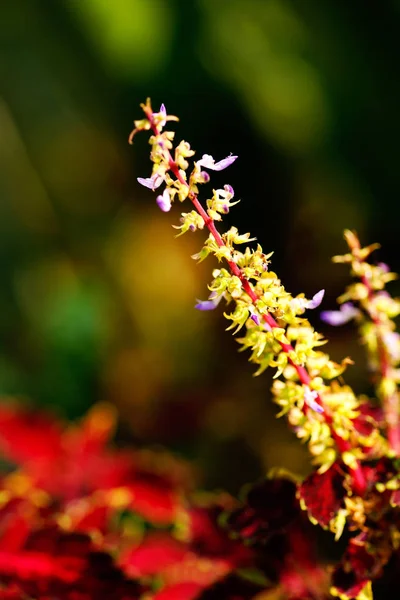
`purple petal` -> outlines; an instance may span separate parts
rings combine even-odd
[[[320,414],[324,412],[324,409],[316,402],[312,400],[310,400],[307,404],[311,409]]]
[[[260,320],[258,315],[254,313],[249,317],[255,322],[255,323],[258,327],[260,324]]]
[[[382,262],[379,262],[377,266],[379,267],[386,273],[390,272],[390,268],[386,263]]]
[[[325,292],[324,288],[317,293],[313,296],[312,300],[308,301],[306,305],[307,310],[308,309],[314,309],[318,307],[321,303],[323,299]]]
[[[316,400],[318,397],[318,393],[315,391],[310,390],[309,386],[304,386],[304,400],[307,405],[308,406],[313,410],[321,414],[324,410]]]
[[[232,186],[228,184],[226,184],[225,186],[224,184],[224,189],[227,193],[233,197],[234,195],[234,190]]]
[[[163,103],[160,107],[159,115],[161,115],[162,119],[159,124],[162,129],[166,124],[167,120],[167,114],[166,109],[164,104]]]
[[[202,300],[197,300],[197,305],[196,303],[195,308],[202,311],[206,311],[213,310],[216,308],[217,304],[212,300],[200,301]]]
[[[154,191],[154,190],[160,186],[163,181],[163,177],[162,176],[158,174],[154,174],[149,178],[144,178],[138,177],[137,180],[140,184]]]
[[[152,178],[144,178],[138,177],[137,180],[141,185],[150,189],[153,189],[154,185],[154,182]]]
[[[208,183],[210,180],[210,176],[206,171],[202,171],[201,174],[201,176],[203,183]]]
[[[166,188],[163,193],[162,195],[157,196],[156,201],[156,202],[160,209],[164,212],[169,212],[171,208],[171,198],[167,188]]]
[[[400,359],[400,337],[399,333],[391,331],[383,334],[383,340],[387,350],[392,360],[397,363]]]
[[[197,161],[197,166],[199,167],[201,166],[205,168],[214,169],[214,165],[215,161],[211,155],[204,154],[206,155],[203,155],[200,161]]]
[[[197,160],[197,166],[217,171],[221,171],[231,165],[238,157],[231,155],[220,161],[216,163],[214,159],[211,155],[204,154],[199,162]]]
[[[349,302],[342,305],[338,311],[325,311],[321,312],[320,316],[321,320],[333,326],[339,326],[344,324],[348,322],[359,315],[360,311],[356,308]]]
[[[219,295],[215,292],[212,292],[209,297],[209,299],[205,301],[199,300],[197,298],[197,303],[195,306],[195,308],[202,311],[206,311],[213,310],[217,307],[221,300],[223,296],[223,294]]]
[[[235,156],[231,155],[214,164],[213,170],[220,171],[226,168],[232,164],[238,157],[239,156]]]

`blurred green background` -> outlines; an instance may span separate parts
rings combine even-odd
[[[381,258],[399,270],[398,234],[400,171],[398,167],[400,80],[398,76],[400,9],[398,0],[376,3],[354,0],[6,0],[1,5],[0,187],[0,393],[51,408],[63,416],[77,417],[98,399],[116,403],[121,415],[120,438],[148,445],[161,444],[195,460],[203,474],[203,485],[237,488],[279,463],[300,473],[308,469],[307,455],[282,422],[276,421],[269,391],[270,377],[251,378],[254,369],[240,356],[221,315],[193,311],[195,298],[205,298],[213,261],[197,266],[189,256],[201,248],[202,232],[174,240],[171,225],[179,221],[178,207],[166,216],[157,209],[152,193],[136,184],[136,176],[150,176],[147,137],[138,137],[132,148],[126,143],[134,119],[140,118],[139,103],[150,95],[156,108],[163,101],[170,113],[180,115],[177,139],[186,138],[198,152],[220,159],[232,152],[241,158],[226,172],[213,174],[214,187],[230,182],[242,202],[225,220],[256,236],[267,252],[274,250],[273,266],[293,293],[327,290],[324,308],[332,308],[347,279],[346,269],[330,264],[330,255],[343,251],[342,228],[356,228],[365,242],[382,241]],[[346,378],[361,392],[369,392],[362,355],[351,326],[332,333],[331,353],[335,359],[349,354],[358,361]],[[327,332],[312,314],[314,324]]]

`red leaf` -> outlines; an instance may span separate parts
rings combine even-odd
[[[89,498],[86,498],[75,503],[68,507],[67,512],[70,523],[69,529],[74,531],[91,533],[98,532],[102,533],[104,535],[108,532],[111,513],[111,508],[103,503],[99,505],[99,502],[95,495]]]
[[[169,481],[156,475],[147,474],[139,474],[127,488],[132,492],[131,499],[129,507],[150,522],[161,525],[167,525],[172,523],[176,519],[177,509],[182,505],[176,489],[172,488]]]
[[[69,600],[74,597],[83,600],[108,600],[112,598],[116,600],[136,600],[140,594],[140,587],[135,583],[126,579],[123,574],[114,564],[111,557],[107,554],[95,551],[89,537],[83,534],[74,534],[62,532],[55,527],[46,527],[31,534],[22,548],[17,552],[0,551],[0,577],[3,584],[8,584],[8,588],[18,590],[38,600],[52,598],[59,600]]]
[[[335,464],[324,473],[315,472],[308,477],[299,485],[298,490],[299,497],[303,503],[310,517],[323,527],[327,528],[330,522],[342,506],[346,492],[343,484],[344,480],[344,476],[339,471],[339,467]]]
[[[238,566],[246,566],[253,560],[253,551],[244,545],[242,541],[232,539],[229,530],[220,524],[220,517],[224,515],[223,507],[216,505],[212,505],[208,507],[193,507],[189,512],[189,529],[190,549],[200,556],[212,559],[221,559],[232,568]]]
[[[385,540],[380,531],[368,530],[370,531],[361,533],[350,540],[345,553],[340,563],[336,568],[332,577],[332,583],[338,592],[350,600],[356,597],[367,583],[374,580],[382,575],[383,568],[389,559],[393,550],[390,538]]]
[[[26,463],[39,462],[41,463],[51,461],[59,455],[61,447],[61,437],[62,429],[58,423],[48,415],[18,408],[10,405],[0,405],[0,445],[6,457],[18,464],[24,465]]]
[[[356,430],[363,436],[369,437],[374,430],[382,428],[385,426],[384,414],[382,408],[378,406],[372,406],[370,402],[364,402],[359,405],[358,409],[359,415],[353,420],[353,424]]]
[[[248,491],[243,506],[232,512],[227,522],[229,528],[246,541],[265,541],[284,529],[301,513],[296,496],[296,485],[292,480],[283,477],[266,479],[253,485]]]
[[[203,588],[199,585],[195,583],[191,582],[185,582],[183,583],[179,583],[165,588],[153,596],[152,600],[196,600],[201,592]]]
[[[166,568],[173,564],[180,563],[183,561],[189,550],[185,545],[179,542],[166,533],[162,534],[155,534],[147,536],[141,544],[127,553],[121,558],[120,563],[126,573],[132,577],[142,577],[156,574],[161,575]]]

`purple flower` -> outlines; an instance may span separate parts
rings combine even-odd
[[[255,323],[258,327],[260,325],[260,321],[259,316],[255,313],[253,313],[250,317]]]
[[[310,389],[306,384],[304,387],[304,400],[307,406],[308,406],[313,410],[319,413],[325,412],[324,411],[324,409],[316,401],[318,397],[318,393],[315,391],[310,390]]]
[[[339,326],[344,324],[355,318],[360,315],[360,312],[352,303],[348,302],[341,305],[340,310],[336,311],[325,311],[321,312],[320,316],[321,320],[333,326]]]
[[[382,262],[378,263],[377,266],[383,270],[386,273],[390,272],[390,268],[386,263]]]
[[[200,175],[201,175],[201,182],[206,183],[208,183],[210,180],[210,176],[206,171],[202,171]]]
[[[162,211],[165,212],[169,212],[171,208],[171,198],[167,188],[166,188],[163,193],[162,195],[157,196],[156,200],[157,204]]]
[[[166,108],[164,104],[161,104],[159,111],[159,113],[163,118],[159,125],[162,127],[164,127],[167,121],[166,116],[167,118],[167,115]]]
[[[234,196],[234,190],[232,186],[228,184],[227,184],[223,186],[226,193],[232,197]]]
[[[201,160],[197,162],[197,166],[206,168],[217,171],[221,171],[231,165],[238,157],[236,156],[230,155],[224,159],[216,163],[214,159],[211,155],[206,154],[202,156]]]
[[[142,185],[152,190],[153,191],[161,185],[164,180],[164,178],[160,175],[156,173],[149,178],[140,178],[142,177],[137,178],[137,181]]]
[[[301,310],[310,309],[314,309],[318,307],[321,303],[325,293],[325,290],[322,289],[314,295],[312,299],[308,300],[304,298],[294,298],[290,303],[292,310],[296,311]]]
[[[209,297],[209,299],[205,301],[199,300],[197,298],[197,303],[194,307],[198,310],[205,311],[213,310],[217,307],[221,300],[224,294],[218,295],[214,292],[212,292]]]
[[[324,288],[322,289],[313,296],[312,300],[308,301],[305,307],[305,308],[310,309],[314,309],[318,307],[321,303],[323,299],[325,292]]]
[[[383,334],[383,341],[389,354],[391,359],[396,363],[400,361],[400,335],[396,332],[390,331]]]
[[[213,310],[215,309],[217,305],[214,301],[210,300],[203,301],[199,300],[197,300],[197,305],[196,303],[195,308],[201,311],[206,311]]]

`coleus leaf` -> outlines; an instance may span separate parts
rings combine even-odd
[[[385,425],[383,410],[380,406],[374,406],[368,402],[361,402],[358,408],[358,416],[353,420],[354,428],[363,436],[368,438],[374,430],[383,428]]]
[[[326,471],[322,473],[315,472],[308,476],[298,487],[298,494],[302,507],[306,509],[311,520],[324,528],[328,528],[332,520],[343,505],[343,501],[346,494],[344,483],[344,474],[340,471],[339,466],[335,463]]]
[[[315,550],[314,530],[308,519],[302,511],[296,496],[296,482],[288,477],[280,476],[267,479],[251,487],[248,492],[242,507],[233,512],[227,520],[228,527],[255,550],[255,563],[269,583],[265,592],[259,596],[260,600],[264,597],[292,599],[314,597],[318,594],[321,599],[327,597],[329,579],[326,572],[318,563]]]
[[[368,535],[363,532],[350,540],[345,553],[341,562],[332,574],[332,593],[344,600],[367,600],[368,596],[368,590],[371,590],[371,580],[379,576],[386,561],[379,552],[370,552],[368,545]],[[372,592],[370,598],[372,599]]]
[[[202,586],[194,582],[185,582],[172,585],[167,587],[158,592],[153,596],[152,595],[152,600],[197,600],[202,590]]]
[[[11,460],[19,465],[30,485],[51,495],[60,507],[96,494],[98,502],[103,504],[103,524],[106,517],[107,506],[112,509],[127,508],[140,515],[151,523],[158,525],[172,524],[182,503],[181,496],[187,485],[188,474],[179,461],[167,456],[161,462],[159,453],[146,453],[112,449],[107,444],[115,428],[115,411],[106,404],[98,404],[79,422],[66,426],[51,417],[10,406],[0,406],[0,447]],[[94,514],[89,519],[89,512],[93,512],[93,506],[89,501],[86,522],[81,524],[81,528],[90,531],[90,520],[94,529],[101,529],[95,522]],[[97,510],[97,521],[101,514]],[[79,519],[73,519],[77,526]]]
[[[172,565],[182,563],[187,555],[189,551],[187,546],[171,537],[168,533],[154,533],[147,536],[140,545],[131,549],[122,556],[119,562],[123,568],[125,573],[132,577],[140,577],[156,575],[162,575],[165,570]]]
[[[62,426],[54,419],[48,415],[10,405],[2,404],[0,408],[0,447],[5,457],[16,464],[21,464],[39,462],[43,464],[53,460],[59,454],[61,447]]]
[[[252,549],[245,547],[241,540],[232,539],[230,533],[226,528],[221,526],[224,515],[223,507],[216,504],[212,504],[207,507],[201,507],[195,506],[190,509],[189,514],[189,528],[188,537],[190,541],[190,547],[192,551],[196,552],[199,556],[223,560],[232,567],[237,566],[246,566],[251,562],[253,555]]]
[[[81,600],[108,600],[112,598],[116,600],[138,600],[143,590],[139,584],[126,578],[123,573],[114,563],[110,555],[96,551],[89,537],[83,534],[63,532],[56,527],[48,526],[31,533],[28,538],[18,551],[0,550],[0,580],[5,589],[15,590],[21,593],[22,598],[31,597],[39,600],[53,598],[60,600],[70,600],[75,597]]]
[[[242,506],[231,513],[227,520],[227,527],[239,537],[249,543],[253,542],[266,541],[289,525],[300,514],[300,508],[296,496],[296,485],[294,481],[285,477],[271,477],[253,485],[248,489]]]

